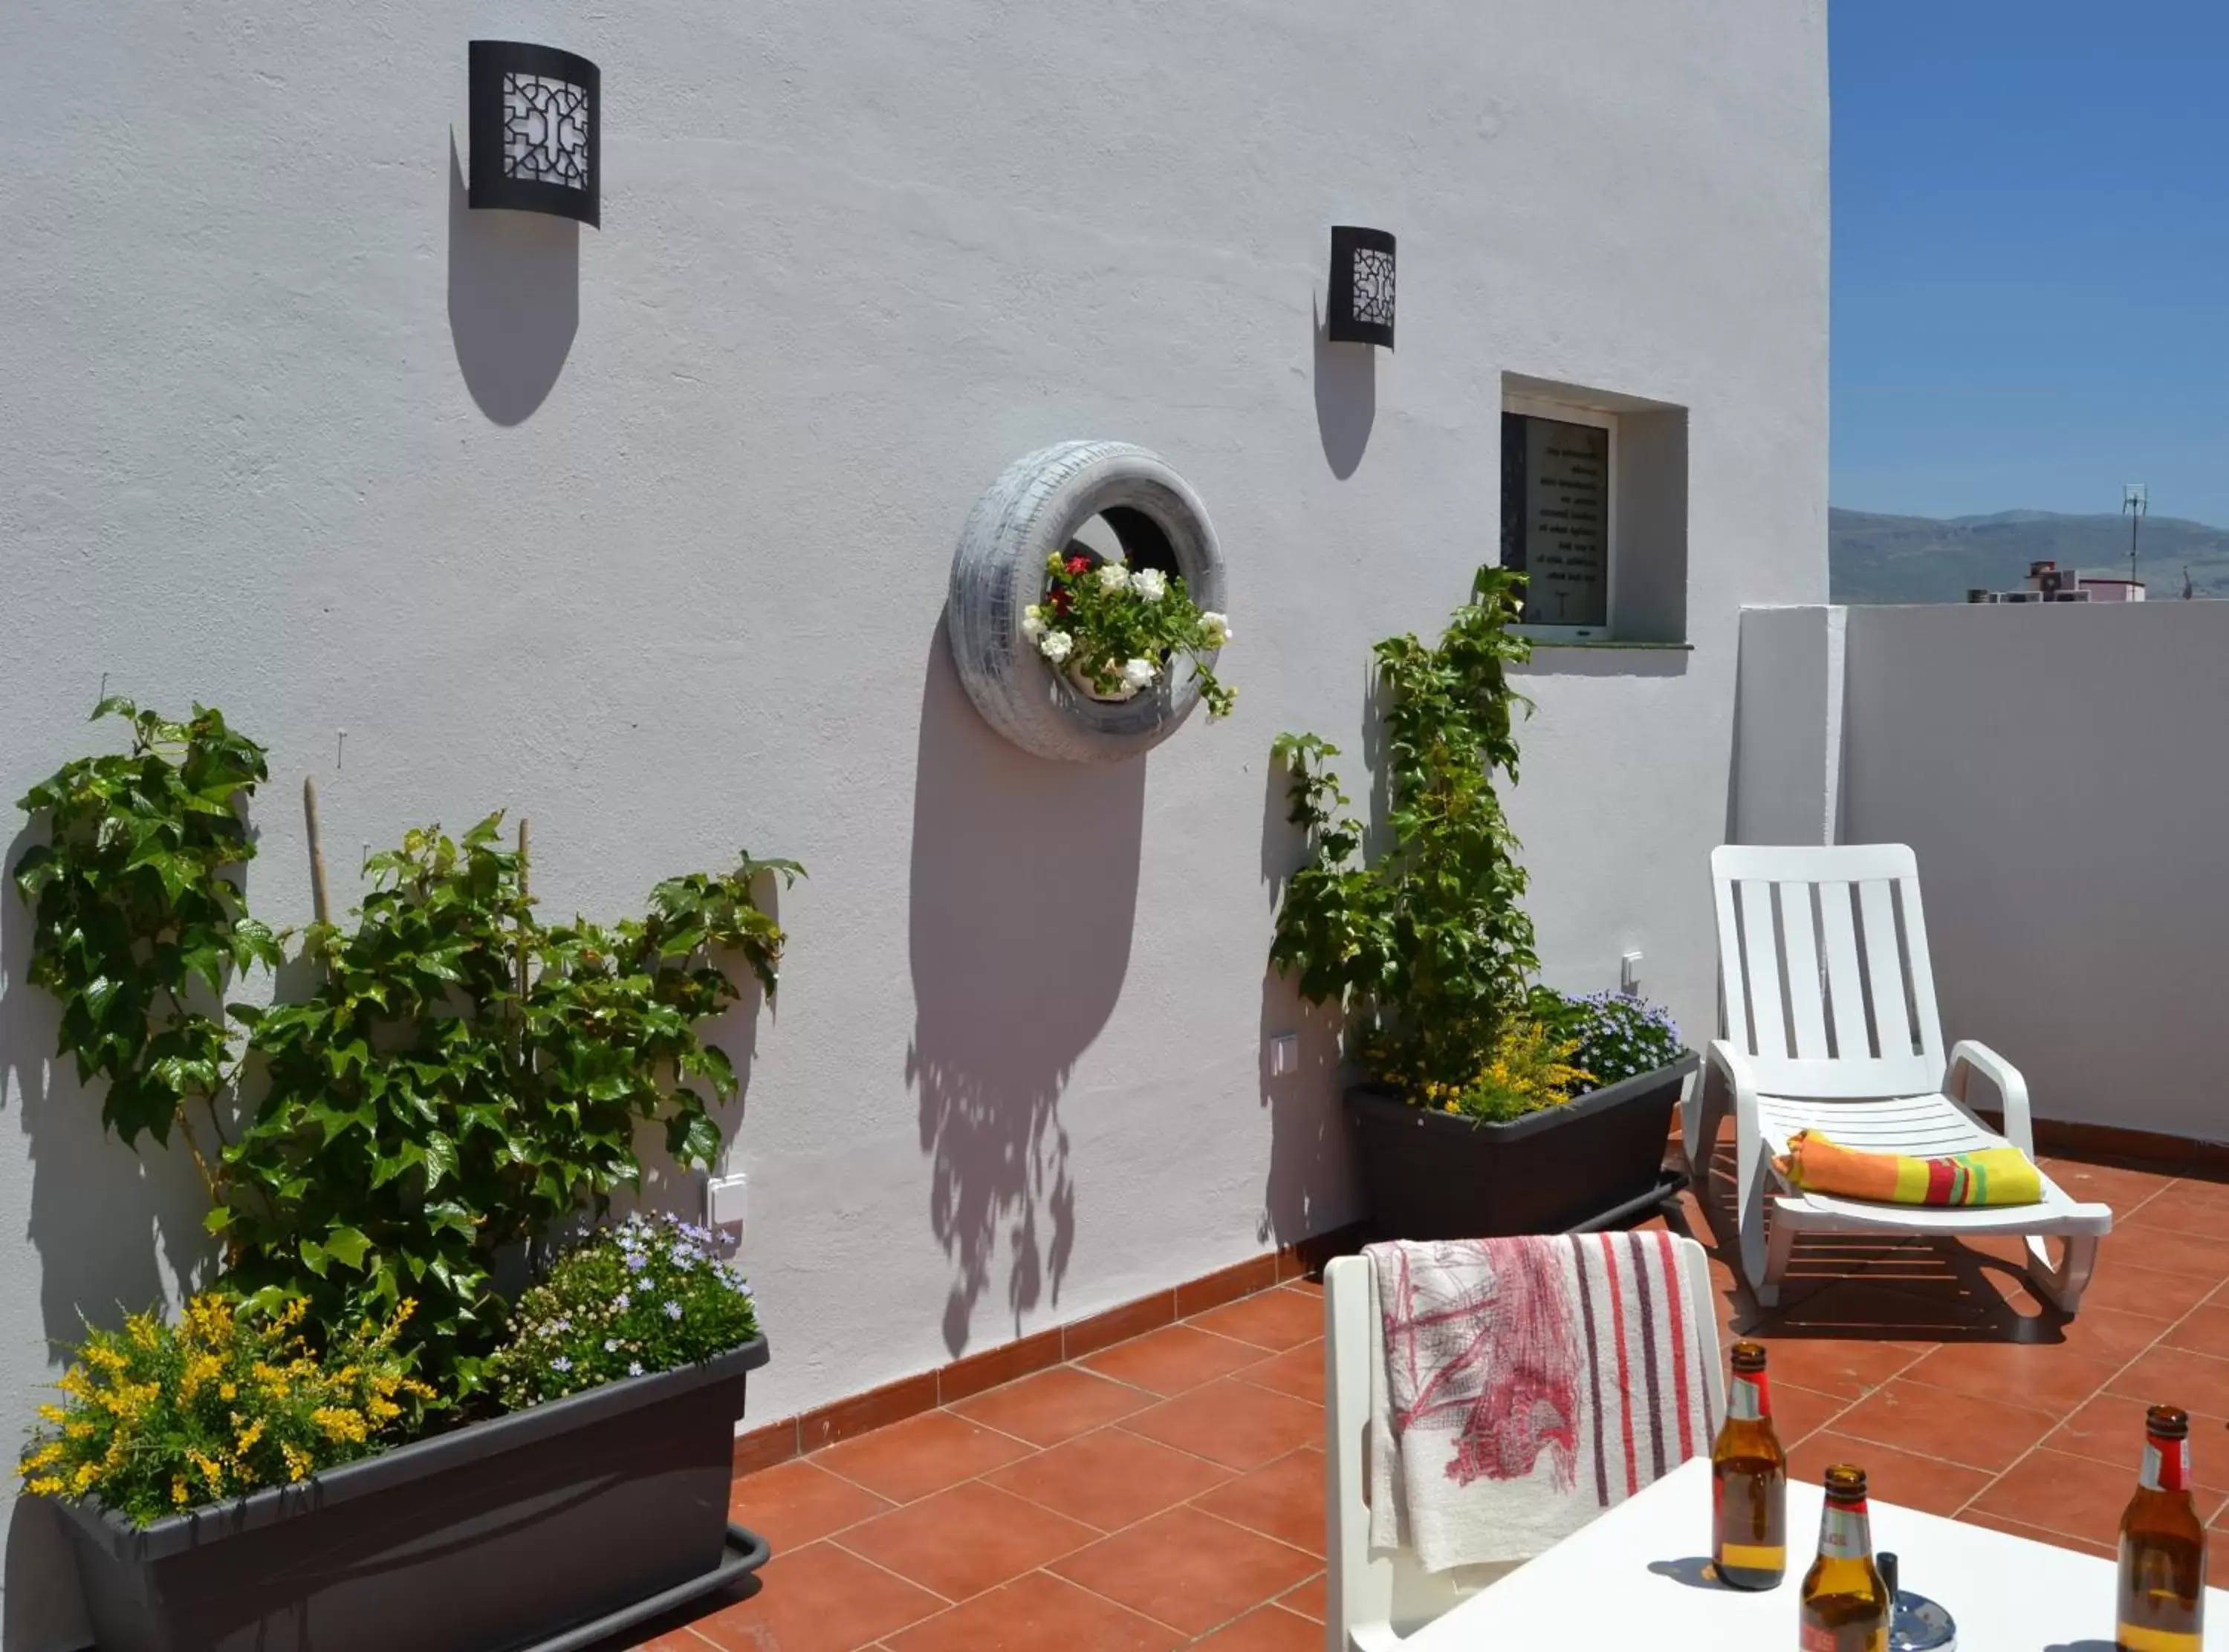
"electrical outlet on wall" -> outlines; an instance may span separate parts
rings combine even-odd
[[[746,1174],[740,1171],[707,1179],[705,1225],[718,1234],[731,1248],[741,1245],[747,1213],[748,1181]]]
[[[1299,1039],[1296,1033],[1287,1032],[1274,1035],[1269,1043],[1269,1075],[1274,1078],[1288,1076],[1297,1072],[1299,1065]]]
[[[1643,957],[1641,952],[1635,951],[1624,953],[1621,958],[1620,978],[1620,991],[1623,996],[1638,997],[1641,994],[1641,976]]]

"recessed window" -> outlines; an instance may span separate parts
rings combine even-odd
[[[1609,637],[1617,554],[1615,499],[1618,416],[1609,412],[1508,396],[1502,418],[1501,564],[1527,574],[1524,631],[1548,638],[1591,642]]]

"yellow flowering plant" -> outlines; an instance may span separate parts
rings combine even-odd
[[[1505,1123],[1568,1103],[1575,1089],[1592,1087],[1594,1075],[1575,1064],[1581,1041],[1562,1035],[1538,1020],[1525,1019],[1506,1022],[1497,1034],[1487,1058],[1472,1074],[1457,1082],[1443,1082],[1402,1073],[1389,1066],[1386,1075],[1433,1110],[1465,1116],[1481,1123]]]
[[[192,1299],[174,1324],[151,1313],[130,1316],[120,1330],[92,1329],[59,1384],[64,1403],[41,1405],[42,1421],[18,1465],[26,1493],[63,1498],[93,1498],[142,1527],[192,1508],[304,1480],[321,1470],[372,1455],[412,1437],[435,1392],[410,1375],[409,1360],[395,1345],[414,1305],[407,1300],[382,1324],[368,1321],[331,1340],[322,1356],[313,1352],[301,1329],[310,1304],[299,1296],[262,1310],[210,1292]]]

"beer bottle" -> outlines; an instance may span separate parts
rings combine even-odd
[[[2117,1642],[2122,1652],[2200,1652],[2206,1572],[2206,1534],[2194,1507],[2191,1491],[2187,1413],[2170,1405],[2152,1405],[2147,1413],[2147,1437],[2139,1486],[2123,1517],[2120,1528]]]
[[[1726,1418],[1712,1447],[1713,1506],[1713,1563],[1718,1578],[1734,1588],[1767,1591],[1781,1584],[1786,1567],[1786,1456],[1772,1424],[1766,1371],[1766,1350],[1757,1343],[1743,1341],[1731,1351],[1732,1379]]]
[[[1887,1587],[1873,1560],[1869,1526],[1866,1475],[1861,1468],[1845,1464],[1828,1467],[1824,1476],[1825,1492],[1818,1555],[1802,1582],[1800,1605],[1800,1652],[1886,1652],[1892,1606]]]

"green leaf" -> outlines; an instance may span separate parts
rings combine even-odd
[[[723,1144],[718,1125],[708,1114],[700,1110],[677,1115],[668,1122],[668,1147],[683,1166],[709,1167],[716,1158]]]
[[[283,1312],[299,1293],[282,1285],[273,1284],[259,1289],[244,1300],[243,1306],[258,1315],[269,1316]]]
[[[305,1239],[299,1242],[298,1253],[302,1264],[320,1278],[325,1277],[329,1259],[324,1248],[315,1241]]]
[[[436,1132],[428,1135],[424,1144],[424,1160],[426,1169],[426,1188],[430,1194],[445,1178],[455,1175],[459,1159],[456,1144],[449,1137]]]
[[[211,1209],[205,1217],[203,1224],[206,1231],[213,1235],[223,1233],[233,1224],[233,1213],[227,1206],[218,1205]]]
[[[374,1188],[381,1188],[425,1161],[426,1154],[422,1145],[415,1142],[405,1142],[395,1153],[376,1158],[371,1184]]]
[[[357,1229],[345,1226],[336,1226],[327,1232],[324,1247],[326,1252],[349,1268],[362,1271],[364,1256],[370,1245],[369,1239]]]

